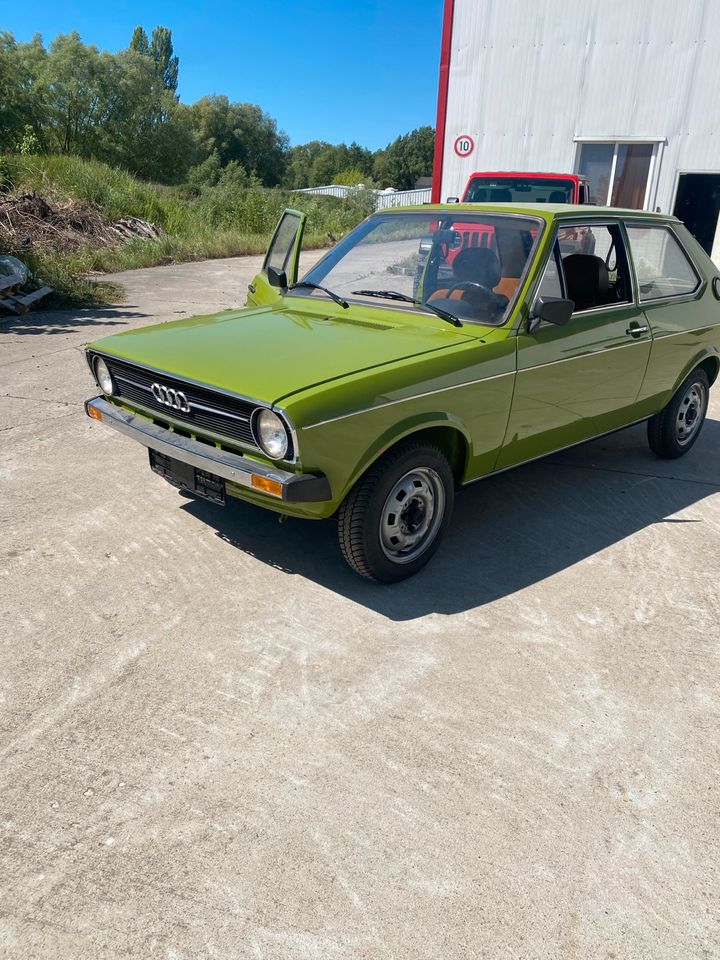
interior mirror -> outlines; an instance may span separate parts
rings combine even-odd
[[[436,231],[433,238],[436,243],[446,244],[449,249],[458,249],[462,247],[463,243],[463,235],[459,231],[452,229],[445,229]]]
[[[279,270],[271,266],[267,266],[267,275],[270,286],[286,290],[288,287],[287,277],[284,270]]]
[[[557,325],[564,325],[568,323],[575,309],[575,303],[570,299],[551,297],[537,297],[529,319],[529,331],[533,332],[542,320]]]

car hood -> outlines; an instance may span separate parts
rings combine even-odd
[[[91,348],[161,371],[271,403],[304,389],[366,369],[465,342],[471,338],[437,318],[407,315],[400,319],[389,311],[373,310],[378,316],[368,317],[368,309],[352,307],[337,315],[327,312],[280,309],[276,307],[241,310],[174,321],[119,333],[95,342]]]

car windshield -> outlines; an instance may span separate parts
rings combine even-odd
[[[541,220],[521,216],[496,214],[475,215],[460,210],[451,213],[434,211],[406,213],[378,214],[365,221],[338,244],[310,271],[289,295],[327,299],[327,294],[308,285],[320,285],[350,303],[371,304],[393,310],[426,312],[442,320],[499,325],[507,319],[541,230]]]
[[[522,177],[475,177],[470,181],[464,202],[512,202],[527,203],[536,202],[559,203],[572,203],[574,199],[574,181],[551,178],[546,179]]]

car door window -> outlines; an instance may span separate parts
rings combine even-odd
[[[559,264],[559,258],[560,256],[558,244],[556,243],[547,264],[540,284],[538,290],[537,296],[544,298],[563,298],[563,292],[561,272]]]
[[[263,266],[264,272],[269,266],[279,271],[287,271],[296,248],[298,234],[303,224],[303,215],[298,212],[287,210],[284,214],[279,223],[267,253]]]
[[[636,272],[640,301],[645,302],[668,297],[690,295],[699,287],[700,280],[678,240],[670,229],[662,225],[628,224],[627,228],[630,246]]]
[[[558,241],[568,297],[574,301],[576,312],[631,303],[633,299],[628,261],[619,224],[574,224],[558,229]]]

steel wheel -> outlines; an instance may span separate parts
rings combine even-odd
[[[648,440],[651,448],[657,456],[667,459],[672,459],[683,456],[691,449],[699,437],[708,407],[710,383],[707,371],[702,367],[698,367],[684,380],[665,407],[648,421]]]
[[[389,450],[375,461],[349,492],[338,510],[338,537],[345,560],[360,575],[369,579],[387,583],[398,582],[416,574],[426,565],[438,548],[449,525],[453,507],[455,479],[445,453],[436,446],[409,438]]]
[[[707,405],[708,395],[704,383],[700,381],[696,381],[690,384],[680,402],[675,422],[676,440],[682,447],[690,443],[703,420]]]
[[[445,490],[439,475],[430,467],[417,467],[404,475],[394,486],[387,497],[381,512],[380,525],[380,542],[383,552],[392,562],[401,564],[410,563],[423,553],[433,541],[436,536],[444,514]]]

